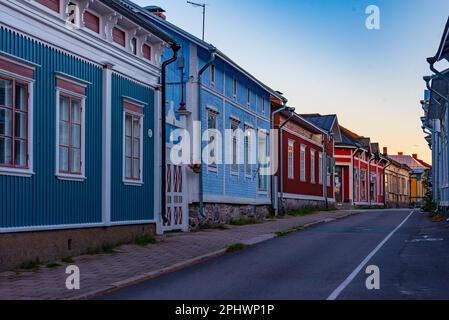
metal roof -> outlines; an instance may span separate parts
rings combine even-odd
[[[449,61],[449,18],[448,18],[442,38],[439,47],[438,51],[435,57],[437,61],[439,61],[443,59],[445,59]]]
[[[302,117],[313,123],[317,126],[327,131],[327,132],[331,131],[333,125],[335,121],[337,116],[334,114],[329,115],[311,114],[301,114],[301,118]]]

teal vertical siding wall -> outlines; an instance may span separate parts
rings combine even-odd
[[[113,74],[112,81],[112,160],[111,167],[112,171],[111,184],[111,221],[115,222],[124,221],[154,220],[154,167],[155,163],[154,148],[154,140],[158,135],[149,138],[147,133],[150,128],[154,131],[154,116],[155,112],[154,103],[154,93],[152,89],[115,74]],[[144,107],[143,134],[143,178],[144,184],[141,186],[127,186],[123,182],[123,97],[129,97],[146,103]]]
[[[0,175],[0,228],[6,228],[74,224],[101,223],[101,183],[102,107],[102,71],[100,67],[64,53],[60,51],[24,37],[4,28],[0,28],[0,51],[16,56],[37,64],[35,73],[34,102],[33,108],[34,118],[33,129],[34,141],[33,150],[34,174],[31,178]],[[83,182],[75,182],[58,180],[55,176],[55,149],[56,103],[55,72],[62,72],[88,82],[85,112],[85,149],[86,153],[85,164],[87,180]]]

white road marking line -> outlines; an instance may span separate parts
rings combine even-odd
[[[383,246],[407,221],[411,217],[415,210],[412,210],[408,216],[375,248],[354,270],[340,285],[336,288],[326,300],[336,300],[341,293],[353,280],[362,269],[370,260]]]

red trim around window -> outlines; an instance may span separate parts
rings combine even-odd
[[[59,13],[60,9],[60,0],[35,0],[39,3],[49,8],[54,11]]]
[[[77,94],[85,96],[85,87],[74,83],[63,79],[57,78],[56,81],[56,85],[58,88],[66,90],[74,93]]]
[[[112,30],[113,41],[122,46],[125,47],[126,39],[126,35],[124,31],[116,27],[115,26]]]
[[[131,112],[137,113],[141,115],[143,114],[143,105],[132,102],[128,100],[125,100],[124,103],[124,109]]]
[[[12,62],[0,57],[0,70],[4,70],[15,74],[16,75],[32,79],[34,78],[34,68],[27,67],[16,63]]]
[[[99,33],[100,31],[100,21],[99,17],[88,11],[85,11],[84,14],[84,21],[85,27],[89,29],[94,32]]]
[[[29,84],[25,82],[19,81],[13,78],[2,76],[0,76],[0,79],[12,82],[12,90],[11,105],[0,105],[0,108],[8,110],[11,112],[11,135],[1,135],[0,133],[0,138],[6,138],[11,140],[11,159],[9,164],[0,164],[0,167],[5,167],[21,169],[29,169],[29,103]],[[21,141],[26,143],[26,157],[24,166],[16,165],[15,150],[15,145],[16,141]],[[16,120],[15,116],[17,114],[26,114],[26,138],[16,137],[15,128],[16,130]],[[25,110],[18,109],[16,105],[16,85],[22,85],[26,90],[26,99]]]

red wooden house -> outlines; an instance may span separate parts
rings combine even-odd
[[[278,153],[282,152],[282,160],[279,164],[273,183],[276,188],[271,188],[274,190],[273,205],[278,211],[284,203],[284,209],[288,211],[307,206],[317,207],[335,203],[334,192],[334,179],[332,167],[334,151],[334,142],[331,134],[298,114],[283,111],[276,114],[274,118],[273,128],[278,130]],[[282,107],[274,99],[272,103],[272,111]],[[280,146],[282,140],[282,149]]]

